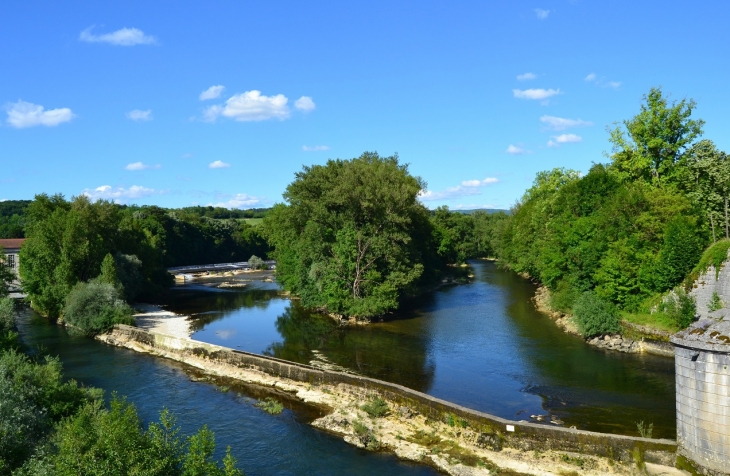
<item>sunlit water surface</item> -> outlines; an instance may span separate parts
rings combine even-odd
[[[194,339],[304,363],[327,363],[353,370],[360,374],[393,382],[469,407],[511,419],[528,419],[533,414],[554,415],[570,426],[596,431],[637,435],[637,421],[654,423],[654,437],[675,438],[674,359],[642,354],[625,354],[597,349],[588,345],[580,338],[564,333],[547,317],[536,310],[531,300],[535,289],[533,284],[486,261],[471,262],[475,278],[472,283],[442,288],[425,296],[391,319],[366,326],[341,327],[331,318],[306,311],[295,301],[282,297],[276,284],[263,281],[255,275],[206,280],[177,287],[167,308],[175,312],[193,315]],[[246,279],[247,288],[232,290],[214,288],[219,280]]]

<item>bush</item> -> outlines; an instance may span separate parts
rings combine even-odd
[[[665,313],[680,329],[686,328],[694,321],[696,314],[696,304],[694,298],[681,288],[677,288],[666,296],[658,306],[658,310]]]
[[[253,255],[249,258],[248,263],[251,269],[264,269],[266,266],[263,260],[259,257],[255,255]]]
[[[369,402],[361,406],[361,409],[367,413],[371,418],[376,418],[384,416],[388,413],[389,409],[388,404],[381,397],[377,397]]]
[[[283,404],[279,402],[273,398],[268,397],[255,404],[255,406],[261,409],[270,414],[275,415],[282,413],[283,409]]]
[[[64,320],[76,331],[88,336],[92,336],[109,330],[115,324],[126,324],[131,325],[135,322],[132,317],[133,311],[120,297],[118,289],[111,284],[93,280],[87,283],[78,283],[67,296],[63,314]]]
[[[573,287],[566,281],[561,281],[556,288],[551,294],[550,299],[550,307],[558,312],[569,313],[578,297],[580,296],[580,292]]]
[[[15,327],[14,320],[14,304],[11,298],[6,297],[4,298],[0,298],[0,334],[4,334],[8,331],[10,331]]]
[[[606,334],[617,333],[621,331],[620,321],[618,317],[618,309],[611,303],[603,300],[592,291],[589,291],[582,294],[576,301],[573,307],[573,313],[577,325],[582,335],[587,338],[599,335]]]

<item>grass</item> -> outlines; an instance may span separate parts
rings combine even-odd
[[[673,319],[661,312],[656,312],[652,314],[648,313],[636,313],[622,312],[620,317],[624,321],[639,325],[645,326],[672,333],[679,331],[679,329]]]
[[[270,414],[275,415],[282,413],[283,409],[283,404],[274,399],[270,397],[268,397],[260,401],[254,405],[261,409]]]
[[[468,425],[467,421],[451,413],[447,413],[445,416],[445,423],[452,427],[466,428]]]
[[[353,429],[356,435],[365,446],[368,449],[374,451],[380,449],[381,445],[375,436],[374,432],[360,421],[353,421]]]

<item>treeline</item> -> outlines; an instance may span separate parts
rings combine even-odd
[[[496,241],[497,256],[513,270],[531,275],[552,290],[554,307],[564,311],[601,308],[603,314],[617,314],[610,307],[634,313],[655,313],[673,316],[677,327],[687,326],[694,316],[694,308],[682,283],[698,265],[703,250],[718,239],[729,237],[728,200],[730,193],[730,159],[709,140],[699,140],[704,122],[691,117],[696,104],[690,100],[669,103],[659,88],[654,88],[645,96],[640,113],[609,132],[612,151],[610,164],[595,164],[585,176],[571,170],[556,169],[538,174],[533,185],[513,208]]]
[[[0,238],[23,238],[25,226],[25,212],[31,200],[5,200],[0,203]]]
[[[238,219],[212,219],[193,212],[171,211],[154,206],[124,207],[102,200],[93,202],[83,195],[67,202],[61,195],[50,196],[43,194],[35,197],[24,212],[26,241],[20,251],[20,271],[23,287],[33,307],[46,316],[59,317],[65,314],[64,310],[83,309],[77,300],[85,300],[94,295],[100,296],[95,302],[88,302],[86,307],[91,310],[97,305],[96,314],[107,316],[103,321],[107,324],[124,321],[124,315],[130,312],[117,301],[151,300],[159,296],[171,285],[172,278],[165,269],[174,266],[247,260],[251,255],[266,256],[269,248],[256,228]],[[102,330],[95,323],[88,331],[96,332]],[[83,286],[93,286],[95,293]]]
[[[122,475],[136,474],[170,476],[212,475],[217,476],[243,476],[229,450],[221,463],[213,459],[215,444],[214,434],[205,427],[190,437],[183,438],[173,416],[164,409],[159,421],[144,428],[134,406],[122,398],[113,397],[109,407],[105,406],[102,390],[78,385],[75,381],[64,378],[59,360],[51,357],[33,358],[23,353],[15,330],[13,302],[10,298],[0,298],[0,475],[29,476]]]

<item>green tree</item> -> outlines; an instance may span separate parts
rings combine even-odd
[[[701,135],[704,121],[690,119],[696,104],[692,99],[669,103],[660,88],[652,88],[644,98],[640,113],[628,120],[623,121],[623,128],[619,126],[609,130],[613,151],[611,158],[614,170],[624,180],[641,180],[656,184],[678,180],[675,167],[693,141]]]
[[[578,297],[573,306],[573,312],[574,318],[582,335],[587,338],[593,337],[598,335],[607,334],[619,333],[621,329],[617,308],[612,304],[602,299],[595,292],[589,291]]]
[[[728,200],[730,196],[730,159],[725,153],[718,150],[713,142],[709,140],[701,140],[690,148],[685,155],[683,163],[686,167],[683,188],[691,199],[698,205],[709,222],[712,235],[713,242],[717,241],[717,236],[720,232],[720,223],[724,222],[725,238],[730,238],[730,221],[728,217]]]
[[[284,197],[289,205],[277,204],[265,219],[263,224],[266,235],[275,248],[274,255],[277,261],[277,277],[284,287],[299,296],[305,306],[323,308],[335,313],[364,318],[380,315],[398,307],[400,297],[414,288],[429,262],[424,255],[429,253],[431,233],[427,210],[417,201],[417,194],[426,187],[422,180],[409,174],[406,165],[399,164],[397,156],[381,157],[376,153],[366,153],[352,160],[329,160],[326,165],[306,167],[287,188]]]
[[[63,312],[63,318],[75,331],[85,335],[92,336],[107,331],[115,324],[126,324],[131,325],[135,322],[132,317],[133,311],[120,297],[118,289],[111,284],[98,280],[93,280],[89,282],[76,284],[66,298],[66,302]]]
[[[0,298],[8,295],[10,290],[10,286],[16,278],[14,271],[10,267],[6,265],[5,260],[5,256],[4,251],[2,246],[0,246]]]

